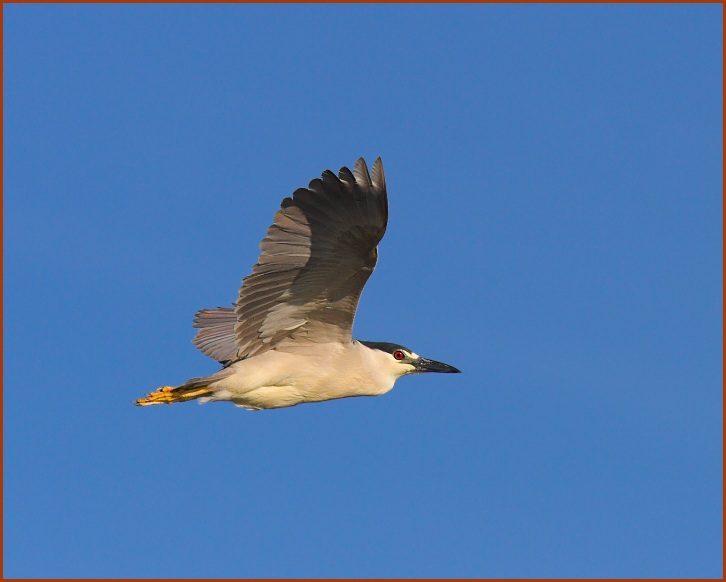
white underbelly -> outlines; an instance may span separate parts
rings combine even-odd
[[[216,393],[212,400],[229,400],[238,406],[254,410],[287,407],[294,406],[302,403],[315,402],[361,395],[354,393],[344,393],[334,390],[323,390],[304,393],[294,386],[264,386],[249,391],[242,395],[235,395],[226,390]]]
[[[361,373],[361,368],[346,358],[337,359],[331,358],[321,359],[276,351],[271,351],[234,364],[232,374],[210,385],[216,392],[207,400],[230,401],[239,406],[251,409],[264,409],[294,406],[298,404],[357,396],[376,395],[386,392],[393,386],[393,380],[382,385],[369,376]]]

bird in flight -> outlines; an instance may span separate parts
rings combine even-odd
[[[305,403],[357,396],[376,396],[390,391],[400,376],[428,372],[460,373],[452,366],[419,356],[410,349],[394,343],[359,341],[352,338],[352,326],[360,295],[377,262],[377,246],[386,231],[388,215],[387,191],[381,158],[376,159],[370,174],[363,158],[358,158],[352,172],[344,166],[337,176],[329,170],[283,200],[260,246],[261,253],[249,276],[244,278],[233,308],[202,309],[195,315],[194,326],[198,331],[192,343],[204,353],[224,366],[212,375],[191,379],[176,387],[164,386],[135,401],[140,406],[175,403],[198,399],[202,402],[229,401],[240,407],[253,410],[287,407]]]

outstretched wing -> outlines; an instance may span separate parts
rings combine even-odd
[[[237,319],[235,312],[233,308],[220,307],[216,309],[202,309],[195,315],[193,327],[199,329],[192,343],[206,355],[225,365],[236,357],[237,349],[234,329]]]
[[[360,157],[352,172],[344,166],[337,177],[329,171],[310,182],[309,187],[296,190],[291,198],[285,198],[261,244],[262,252],[250,275],[245,278],[235,305],[233,331],[231,310],[223,308],[198,312],[194,326],[201,328],[193,342],[206,354],[226,363],[264,352],[287,340],[319,342],[351,342],[351,330],[360,294],[377,261],[377,245],[385,233],[388,211],[385,179],[380,158],[374,163],[371,178],[364,160]]]

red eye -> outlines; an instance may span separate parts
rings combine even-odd
[[[392,354],[395,359],[399,361],[404,359],[405,358],[405,354],[401,351],[399,350],[395,350]]]

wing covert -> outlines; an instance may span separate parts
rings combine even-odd
[[[387,195],[382,163],[379,157],[374,164],[371,178],[364,160],[359,158],[352,173],[346,166],[336,175],[326,170],[321,177],[311,181],[308,187],[296,190],[292,197],[285,198],[260,246],[262,252],[250,275],[244,278],[234,309],[235,318],[234,333],[236,347],[236,360],[246,358],[273,348],[288,338],[317,342],[336,341],[350,341],[353,321],[361,292],[377,261],[377,246],[385,232],[388,215]],[[216,333],[223,328],[218,327],[208,330],[209,346],[229,348]],[[223,315],[225,329],[229,330],[229,313]]]

